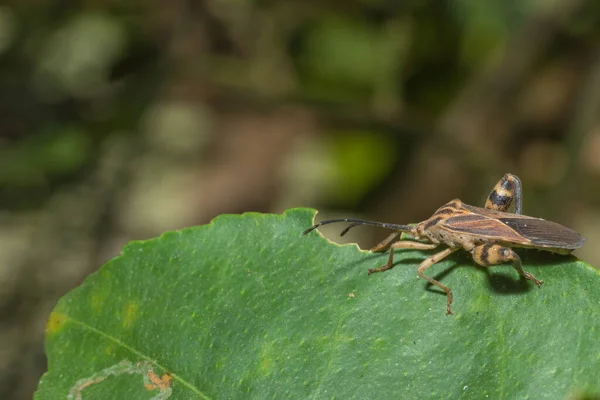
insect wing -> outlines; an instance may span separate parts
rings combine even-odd
[[[491,218],[485,216],[472,213],[468,213],[448,218],[443,224],[443,228],[450,232],[460,234],[466,234],[483,238],[528,245],[532,243],[528,238],[520,234],[506,224],[501,222],[497,219]]]
[[[469,212],[449,218],[444,223],[444,229],[456,233],[462,233],[489,239],[537,247],[542,247],[568,249],[576,249],[581,247],[585,241],[578,233],[557,223],[537,218],[518,215],[482,209],[482,213],[476,213],[476,207],[470,207]]]
[[[535,245],[539,245],[545,247],[549,247],[571,249],[576,249],[581,247],[586,240],[576,232],[557,223],[541,219],[533,218],[526,218],[512,217],[510,218],[499,218],[498,220],[515,231],[520,235],[529,239]]]

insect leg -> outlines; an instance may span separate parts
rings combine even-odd
[[[448,248],[429,257],[422,262],[418,267],[417,274],[422,278],[441,289],[446,293],[447,297],[447,310],[446,315],[452,315],[451,306],[453,299],[452,293],[449,287],[442,284],[438,281],[428,276],[424,275],[424,271],[454,252],[460,248]]]
[[[515,214],[522,214],[522,199],[521,184],[520,180],[517,176],[507,173],[503,177],[495,186],[488,197],[485,204],[485,208],[505,212],[506,213],[514,199],[515,202]]]
[[[472,251],[473,259],[478,264],[487,267],[502,264],[508,262],[512,262],[512,264],[519,274],[525,278],[534,282],[539,288],[543,282],[543,281],[538,280],[530,273],[523,270],[520,257],[510,248],[495,244],[484,244],[474,248]]]
[[[390,244],[386,244],[387,248],[391,250],[388,258],[388,262],[384,265],[378,268],[368,270],[369,275],[373,273],[380,272],[393,268],[393,259],[394,249],[407,249],[424,250],[428,250],[436,248],[439,244],[431,244],[409,241],[397,241]],[[384,241],[385,243],[388,239],[392,239],[393,234]],[[376,248],[380,247],[378,245]]]

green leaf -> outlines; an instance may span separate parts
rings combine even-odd
[[[445,316],[446,297],[417,277],[416,266],[426,253],[398,250],[395,269],[367,277],[367,269],[385,263],[387,255],[361,251],[354,245],[336,245],[314,232],[304,237],[299,234],[313,223],[314,210],[294,209],[282,215],[245,214],[220,216],[209,225],[168,233],[156,239],[128,244],[122,255],[112,260],[59,301],[47,324],[47,350],[49,370],[41,380],[35,399],[80,398],[84,399],[323,398],[359,399],[390,398],[566,398],[571,395],[600,393],[600,277],[597,271],[575,258],[524,252],[525,269],[546,282],[540,289],[518,278],[512,267],[477,268],[463,251],[427,271],[454,290],[454,316]]]

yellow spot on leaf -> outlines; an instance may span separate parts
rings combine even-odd
[[[260,372],[264,375],[269,375],[272,369],[274,362],[273,358],[274,352],[272,343],[266,343],[261,349],[259,366]]]
[[[267,375],[269,374],[272,367],[273,362],[272,359],[268,358],[263,358],[261,361],[260,365],[260,369],[263,374]]]
[[[128,303],[124,311],[123,321],[123,325],[125,329],[127,329],[131,327],[137,316],[137,306],[135,303],[129,302],[131,303]]]
[[[91,295],[91,305],[93,310],[98,312],[102,310],[105,304],[107,296],[108,295],[104,292],[97,291]]]
[[[53,311],[50,315],[48,320],[46,324],[45,330],[47,334],[52,334],[57,332],[62,329],[67,319],[67,317],[61,314],[54,312]]]

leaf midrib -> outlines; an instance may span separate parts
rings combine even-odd
[[[173,373],[167,368],[148,356],[117,338],[98,329],[84,322],[66,315],[63,316],[68,319],[68,320],[102,337],[111,341],[154,365],[164,371],[168,372],[171,377],[189,389],[202,398],[208,400],[212,400],[212,399],[189,382],[177,374]]]

